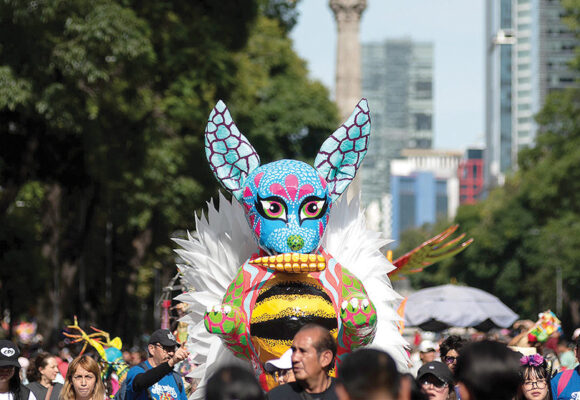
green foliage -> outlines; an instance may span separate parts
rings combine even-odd
[[[241,131],[245,133],[260,155],[263,163],[282,158],[313,159],[324,139],[338,127],[337,112],[336,106],[328,100],[328,91],[318,82],[308,81],[305,63],[292,50],[292,43],[276,20],[259,17],[250,37],[246,51],[238,54],[237,61],[239,68],[236,79],[240,84],[233,93],[231,107],[234,118]]]
[[[172,236],[185,229],[194,229],[193,216],[218,189],[205,160],[203,133],[209,113],[219,98],[226,100],[240,127],[259,150],[264,161],[285,157],[312,158],[325,137],[337,127],[336,108],[323,85],[308,80],[305,65],[293,52],[288,34],[297,16],[294,2],[274,0],[175,1],[127,0],[63,0],[26,2],[8,0],[0,2],[0,230],[1,309],[37,316],[44,333],[60,330],[64,324],[53,325],[55,319],[79,315],[81,323],[89,321],[129,340],[152,327],[152,314],[159,286],[176,273]],[[28,296],[21,289],[28,283],[36,296]]]
[[[493,190],[485,200],[475,205],[466,205],[459,208],[454,223],[461,224],[459,229],[475,239],[474,245],[458,255],[411,277],[413,283],[417,288],[456,280],[495,294],[523,317],[535,320],[538,312],[548,309],[556,310],[556,279],[558,271],[562,272],[565,304],[569,306],[560,317],[569,329],[571,320],[580,310],[576,309],[580,301],[580,272],[576,266],[580,249],[580,96],[580,89],[575,88],[550,94],[536,119],[540,128],[535,147],[523,150],[518,155],[519,171],[507,179],[504,186]],[[580,2],[576,0],[565,0],[561,3],[567,8],[566,20],[577,34],[580,20]],[[424,233],[421,241],[433,236],[438,230],[432,229]],[[579,55],[571,66],[580,71]],[[420,242],[419,238],[414,238],[416,247]],[[573,320],[573,324],[579,324],[580,320]]]

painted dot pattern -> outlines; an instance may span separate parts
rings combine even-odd
[[[369,141],[371,124],[370,113],[366,99],[362,99],[357,105],[354,111],[347,121],[330,136],[323,144],[315,160],[315,167],[327,181],[330,187],[330,194],[334,201],[344,192],[354,177],[367,151]]]
[[[241,187],[248,174],[260,164],[259,156],[253,147],[245,137],[238,129],[233,120],[225,104],[220,100],[216,105],[210,114],[205,131],[205,147],[206,155],[213,173],[221,184],[233,193],[236,198],[240,199],[242,195],[241,191]]]

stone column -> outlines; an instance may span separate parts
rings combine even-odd
[[[361,16],[366,7],[366,0],[329,0],[329,5],[335,16],[338,34],[337,39],[337,56],[336,73],[335,96],[342,121],[346,120],[362,96],[361,83],[361,55],[359,37],[359,28]]]
[[[335,99],[340,113],[341,121],[345,121],[350,115],[362,96],[361,81],[361,55],[359,37],[359,29],[361,16],[366,7],[366,0],[329,0],[329,5],[334,14],[337,25],[337,59],[336,70]],[[361,186],[360,170],[347,191],[347,197],[349,201],[360,194]]]

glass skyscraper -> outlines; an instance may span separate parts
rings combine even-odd
[[[534,116],[543,106],[548,93],[577,84],[575,79],[579,76],[569,69],[568,64],[573,57],[578,41],[570,30],[560,21],[564,11],[559,1],[549,0],[486,0],[486,133],[485,186],[486,190],[494,186],[503,184],[506,174],[517,167],[517,154],[523,148],[534,145],[537,131]]]
[[[368,207],[373,202],[375,209],[380,209],[381,221],[376,227],[386,233],[390,232],[390,226],[386,226],[390,214],[389,195],[390,160],[400,157],[402,148],[421,148],[428,149],[432,147],[433,133],[433,43],[415,42],[410,39],[391,39],[383,42],[362,44],[362,93],[368,100],[371,113],[372,132],[369,150],[361,169],[362,194],[363,204]]]

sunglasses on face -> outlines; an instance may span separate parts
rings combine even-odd
[[[424,387],[429,387],[427,386],[432,385],[435,389],[439,390],[443,390],[444,388],[448,386],[448,384],[436,378],[426,378],[421,381],[421,385]]]
[[[166,346],[159,344],[161,343],[156,343],[155,346],[160,348],[164,350],[164,351],[169,353],[170,352],[175,352],[176,348],[175,346]]]
[[[448,364],[452,364],[456,362],[457,361],[457,357],[450,356],[446,356],[444,357],[443,358],[445,363]]]

